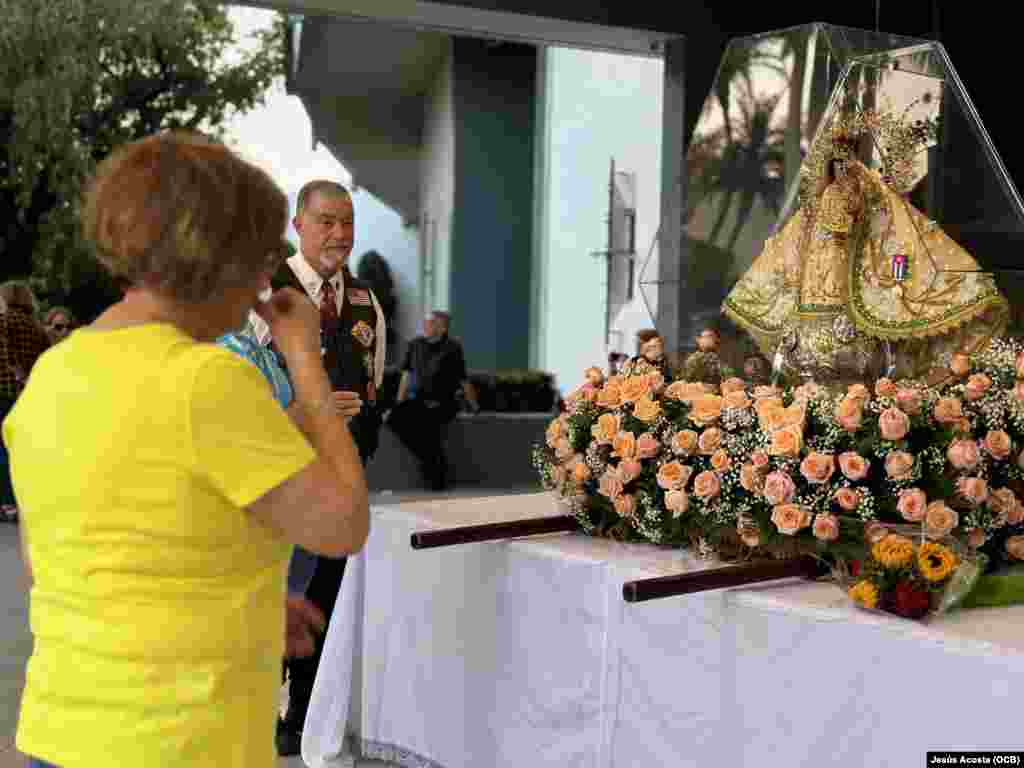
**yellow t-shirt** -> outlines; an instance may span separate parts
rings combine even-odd
[[[65,768],[163,767],[274,768],[273,734],[283,652],[285,575],[291,548],[279,535],[250,517],[243,508],[309,464],[316,453],[272,397],[270,387],[254,365],[218,346],[198,343],[170,325],[153,324],[108,331],[82,329],[41,356],[22,395],[2,427],[35,579],[30,598],[30,623],[36,645],[28,665],[17,738],[18,750]]]

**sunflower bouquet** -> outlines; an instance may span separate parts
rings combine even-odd
[[[841,561],[837,567],[839,581],[855,604],[865,609],[882,611],[910,619],[921,619],[931,614],[944,613],[961,604],[973,590],[985,569],[987,558],[984,554],[965,546],[952,537],[930,538],[922,529],[915,526],[896,526],[876,525],[869,528],[869,546],[865,559],[847,564]]]

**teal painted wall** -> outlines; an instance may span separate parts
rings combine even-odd
[[[451,238],[449,295],[453,334],[463,341],[468,367],[485,369],[528,368],[529,346],[534,204],[534,156],[537,53],[533,46],[510,44],[491,46],[480,40],[456,38],[453,48],[453,93],[455,124],[455,200]]]

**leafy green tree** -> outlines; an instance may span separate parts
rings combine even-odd
[[[116,289],[82,244],[76,221],[82,185],[96,165],[117,146],[164,129],[199,130],[219,139],[226,119],[260,105],[273,80],[284,73],[284,17],[249,41],[241,41],[222,4],[209,0],[0,0],[0,147],[0,278],[31,275],[38,292],[49,302],[70,304],[80,317],[90,318],[117,297]]]

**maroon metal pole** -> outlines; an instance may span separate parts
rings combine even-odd
[[[578,521],[571,515],[556,516],[507,522],[484,524],[417,532],[411,533],[410,542],[412,549],[426,549],[470,543],[476,543],[558,532],[572,532],[580,529]]]
[[[623,584],[623,599],[628,602],[637,602],[677,595],[681,595],[778,579],[795,577],[812,578],[822,574],[822,565],[814,558],[806,556],[797,558],[730,566],[683,574],[632,581]]]

